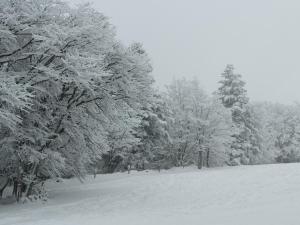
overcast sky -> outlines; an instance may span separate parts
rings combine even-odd
[[[137,41],[143,43],[152,60],[154,68],[153,74],[158,85],[162,87],[170,82],[173,77],[180,77],[184,76],[188,78],[197,77],[208,92],[212,92],[217,89],[221,73],[227,64],[234,64],[237,72],[242,74],[244,79],[247,83],[246,87],[251,100],[264,100],[276,102],[289,103],[300,100],[300,1],[293,0],[185,0],[90,0],[94,7],[110,18],[112,24],[116,26],[119,39],[126,43]]]

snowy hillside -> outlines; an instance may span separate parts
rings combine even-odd
[[[25,205],[0,206],[0,225],[7,225],[97,225],[128,225],[169,225],[197,224],[216,225],[269,225],[298,225],[300,220],[300,164],[283,164],[277,165],[251,166],[205,170],[199,171],[194,168],[176,169],[159,173],[154,171],[146,172],[135,172],[128,174],[99,175],[96,180],[89,177],[83,185],[76,180],[68,180],[61,184],[49,184],[50,194],[50,201],[45,204],[37,203]]]

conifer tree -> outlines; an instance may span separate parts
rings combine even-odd
[[[233,140],[231,144],[231,150],[229,164],[231,165],[246,164],[250,164],[255,162],[255,156],[259,153],[260,149],[258,125],[254,118],[252,113],[248,104],[249,100],[245,86],[246,83],[242,80],[242,76],[235,73],[233,65],[227,65],[226,69],[222,74],[223,79],[219,82],[221,85],[218,90],[219,97],[225,107],[231,109],[232,120],[234,124],[233,129],[234,131],[232,136]]]

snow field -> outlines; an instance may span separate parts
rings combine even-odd
[[[89,176],[83,184],[74,179],[68,180],[61,184],[53,183],[48,184],[50,200],[46,204],[38,203],[30,203],[26,205],[18,204],[7,206],[0,206],[0,225],[106,225],[181,225],[185,224],[228,225],[300,225],[300,164],[282,164],[280,165],[246,166],[225,168],[208,169],[199,171],[195,168],[175,169],[158,173],[157,171],[124,173],[105,175],[99,175],[95,180]]]

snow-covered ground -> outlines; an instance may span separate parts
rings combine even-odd
[[[7,206],[0,206],[0,225],[7,225],[128,225],[202,225],[300,225],[300,164],[282,164],[280,165],[248,166],[212,169],[199,171],[194,168],[176,169],[159,173],[155,171],[145,172],[121,173],[109,175],[100,175],[95,180],[90,176],[86,181],[83,185],[76,180],[68,180],[61,184],[49,184],[50,194],[50,199],[46,204],[38,203],[22,205],[18,204]]]

